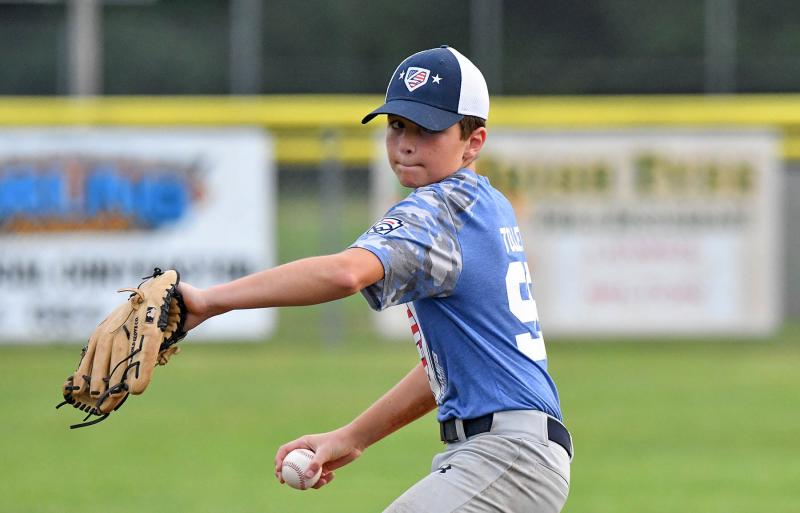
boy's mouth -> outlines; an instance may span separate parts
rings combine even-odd
[[[396,160],[395,164],[396,166],[406,168],[423,167],[419,164],[415,163],[407,163],[397,162]]]

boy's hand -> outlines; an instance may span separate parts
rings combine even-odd
[[[302,448],[308,449],[316,454],[309,465],[307,473],[311,477],[322,467],[322,474],[313,488],[317,489],[331,482],[334,478],[333,471],[357,459],[364,452],[352,439],[347,430],[347,426],[334,431],[320,434],[306,435],[283,445],[278,450],[275,457],[275,476],[283,485],[284,481],[281,475],[281,470],[284,459],[288,453],[295,449]]]
[[[187,313],[184,329],[188,331],[194,328],[212,316],[206,296],[206,291],[195,287],[185,282],[181,282],[178,287],[179,292],[182,294]]]

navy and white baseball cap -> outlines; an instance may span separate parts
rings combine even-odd
[[[487,120],[489,111],[489,95],[485,79],[479,69],[468,59],[456,50],[445,45],[439,48],[431,49],[419,52],[405,59],[395,71],[388,86],[384,104],[364,117],[361,123],[367,123],[379,114],[393,114],[407,119],[426,129],[433,131],[442,131],[461,120],[465,115],[474,116]]]

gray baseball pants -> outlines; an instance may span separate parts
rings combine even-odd
[[[559,513],[566,501],[569,489],[570,469],[570,458],[565,449],[548,439],[546,414],[528,410],[495,413],[491,431],[466,439],[460,434],[458,442],[448,444],[445,450],[433,459],[431,473],[413,486],[391,504],[383,513],[484,513],[491,512],[514,513]]]

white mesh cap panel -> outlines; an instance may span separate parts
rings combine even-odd
[[[458,110],[458,114],[476,116],[487,120],[489,112],[489,97],[487,84],[481,72],[470,60],[453,48],[448,48],[454,55],[458,59],[461,69],[462,80]]]

